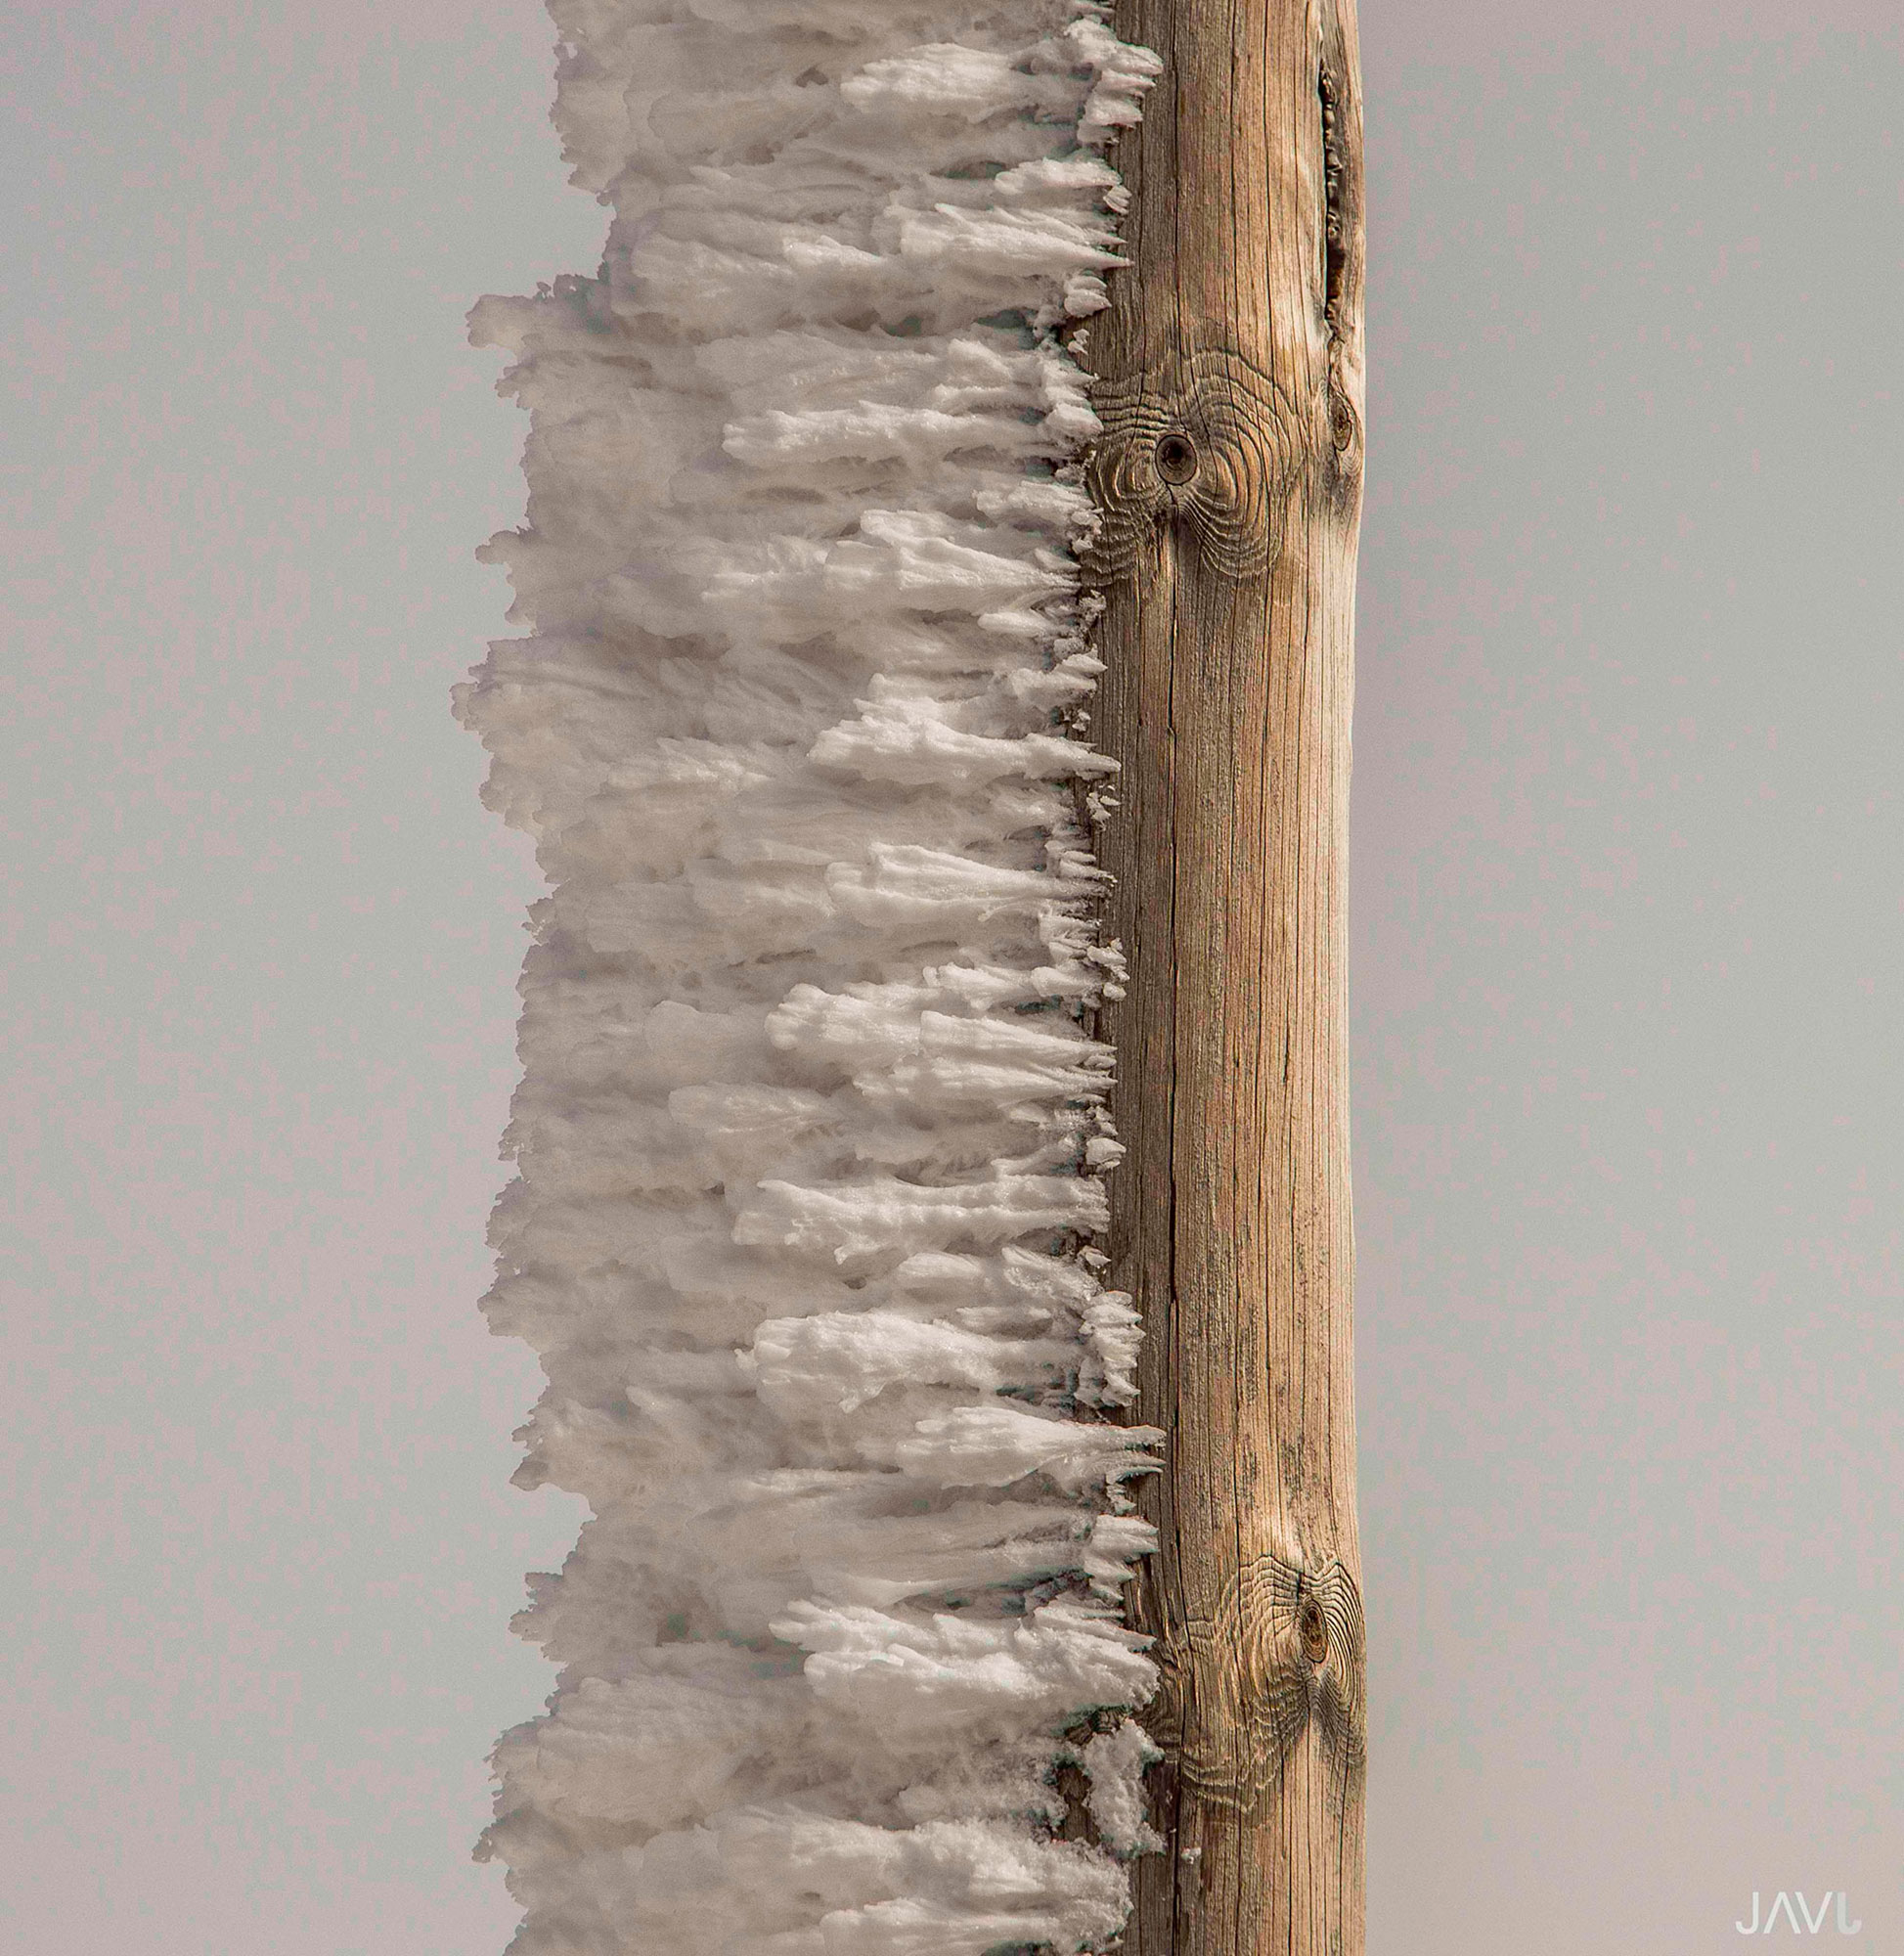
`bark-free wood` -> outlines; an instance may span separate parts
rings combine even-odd
[[[1123,764],[1118,806],[1098,831],[1131,976],[1127,996],[1106,1014],[1121,1059],[1115,1106],[1128,1156],[1111,1179],[1113,1278],[1136,1294],[1148,1328],[1136,1417],[1170,1431],[1169,1464],[1144,1494],[1162,1539],[1133,1599],[1134,1621],[1157,1638],[1166,1690],[1146,1717],[1168,1754],[1151,1775],[1152,1814],[1168,1851],[1139,1860],[1129,1956],[1361,1956],[1363,1941],[1363,1646],[1354,1497],[1345,911],[1353,597],[1362,453],[1360,106],[1352,0],[1119,0],[1117,30],[1164,57],[1164,75],[1115,157],[1132,196],[1110,311],[1091,322],[1085,350],[1106,430],[1089,466],[1103,519],[1092,567],[1106,600],[1096,740]]]

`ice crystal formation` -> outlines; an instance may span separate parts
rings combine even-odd
[[[561,1574],[535,1578],[520,1627],[560,1668],[548,1712],[500,1741],[498,1818],[485,1839],[526,1911],[516,1956],[960,1956],[1014,1945],[1101,1948],[1126,1917],[1129,1856],[1149,1846],[1139,1788],[1152,1664],[1121,1619],[1121,1589],[1150,1540],[1126,1485],[1155,1462],[1156,1433],[1127,1423],[1137,1331],[1130,1300],[1103,1284],[1108,1067],[1093,1012],[1118,978],[1085,820],[1111,770],[1079,734],[1096,671],[1074,551],[1092,519],[1075,460],[1098,426],[1062,333],[1102,306],[1121,191],[1104,153],[1157,68],[1076,0],[559,0],[558,123],[578,182],[614,210],[601,271],[475,307],[474,337],[512,356],[502,386],[529,410],[527,520],[484,552],[510,571],[521,637],[497,643],[457,704],[492,753],[488,803],[536,840],[548,881],[522,981],[521,1081],[506,1144],[519,1175],[497,1205],[491,1324],[540,1352],[550,1384],[526,1428],[521,1483],[574,1489],[594,1511]]]

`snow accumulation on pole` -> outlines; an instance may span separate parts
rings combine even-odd
[[[1136,1314],[1104,1281],[1109,1055],[1090,1023],[1116,974],[1086,825],[1109,766],[1077,733],[1097,674],[1073,547],[1092,520],[1076,459],[1098,426],[1057,329],[1103,307],[1116,184],[1102,146],[1134,116],[1157,64],[1069,0],[559,0],[558,121],[579,183],[615,208],[601,272],[475,308],[474,337],[514,356],[503,385],[530,410],[528,521],[485,553],[509,568],[525,637],[497,644],[458,706],[493,753],[488,803],[535,837],[549,882],[522,980],[522,1080],[507,1143],[520,1172],[496,1211],[491,1324],[540,1352],[549,1377],[518,1482],[576,1490],[595,1511],[561,1575],[536,1578],[521,1627],[561,1668],[548,1714],[503,1738],[498,1817],[486,1839],[527,1913],[517,1952],[953,1952],[1105,1945],[1125,1921],[1148,1742],[1122,1714],[1155,1684],[1121,1593],[1155,1532],[1133,1515],[1126,1482],[1155,1463],[1156,1434],[1129,1423]]]
[[[528,519],[485,549],[512,577],[514,624],[456,700],[493,756],[485,800],[534,838],[552,891],[535,909],[490,1323],[538,1350],[549,1378],[516,1481],[581,1493],[593,1512],[560,1576],[536,1576],[519,1628],[560,1667],[547,1712],[500,1741],[497,1819],[483,1840],[526,1912],[514,1956],[975,1956],[1011,1949],[1359,1954],[1359,1634],[1347,1416],[1347,1241],[1311,1226],[1319,1161],[1346,1228],[1328,1027],[1273,1093],[1238,1020],[1264,1005],[1265,918],[1318,901],[1325,972],[1262,1021],[1289,1050],[1339,1005],[1339,798],[1346,785],[1346,623],[1291,634],[1292,611],[1346,604],[1342,485],[1359,459],[1359,226],[1336,222],[1354,95],[1346,0],[1262,0],[1228,55],[1208,1],[846,0],[551,0],[560,35],[556,116],[577,182],[614,209],[600,271],[475,307],[472,337],[513,356],[501,386],[530,411]],[[1184,126],[1226,60],[1272,196],[1315,194],[1311,383],[1209,296],[1264,275],[1258,234],[1182,229],[1227,139]],[[1264,47],[1323,118],[1284,169]],[[1115,170],[1161,67],[1165,122],[1127,190]],[[1217,1071],[1257,1096],[1229,1146]],[[1224,633],[1257,683],[1207,688]],[[1190,310],[1147,309],[1137,279],[1191,295]],[[1212,1412],[1227,1365],[1246,1424]],[[1222,1299],[1254,1328],[1218,1337]]]

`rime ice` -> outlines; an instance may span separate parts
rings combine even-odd
[[[485,1839],[526,1910],[517,1956],[952,1956],[1014,1943],[1099,1948],[1127,1913],[1125,1855],[1149,1845],[1137,1777],[1151,1748],[1125,1709],[1151,1694],[1152,1665],[1119,1619],[1120,1588],[1150,1540],[1126,1485],[1155,1464],[1156,1432],[1121,1424],[1138,1334],[1129,1300],[1101,1286],[1109,1061],[1090,1014],[1118,978],[1081,812],[1111,769],[1077,734],[1094,678],[1072,549],[1092,521],[1072,463],[1096,429],[1081,374],[1052,332],[1101,307],[1119,190],[1101,146],[1133,119],[1157,65],[1072,0],[554,0],[562,41],[556,115],[578,182],[615,210],[601,273],[475,308],[473,336],[513,356],[502,386],[530,410],[528,520],[485,549],[510,572],[525,637],[497,644],[457,705],[493,755],[487,802],[536,839],[549,882],[522,980],[522,1080],[506,1144],[520,1172],[496,1208],[492,1325],[534,1344],[549,1375],[517,1482],[575,1489],[595,1511],[560,1577],[537,1577],[519,1627],[562,1667],[549,1712],[500,1742],[498,1819]],[[1059,1764],[1084,1767],[1096,1845],[1054,1838]]]

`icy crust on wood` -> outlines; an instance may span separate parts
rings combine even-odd
[[[497,1821],[484,1840],[527,1910],[516,1956],[956,1956],[1013,1946],[1101,1949],[1127,1915],[1127,1857],[1151,1845],[1139,1791],[1153,1665],[1120,1619],[1121,1588],[1151,1540],[1126,1491],[1161,1437],[1124,1422],[1138,1331],[1130,1301],[1101,1283],[1111,1055],[1090,1028],[1118,974],[1083,817],[1112,770],[1076,733],[1096,675],[1073,550],[1092,520],[1075,459],[1099,426],[1056,329],[1101,308],[1121,191],[1102,154],[1157,69],[1076,0],[561,0],[558,121],[576,176],[615,211],[601,273],[476,307],[473,336],[513,356],[502,386],[530,410],[528,520],[484,553],[509,569],[526,637],[497,644],[457,705],[492,751],[488,803],[536,838],[549,882],[522,980],[524,1075],[506,1144],[520,1173],[496,1209],[492,1325],[536,1347],[549,1376],[517,1480],[582,1493],[595,1514],[560,1576],[537,1576],[519,1627],[561,1667],[548,1713],[502,1739]]]

